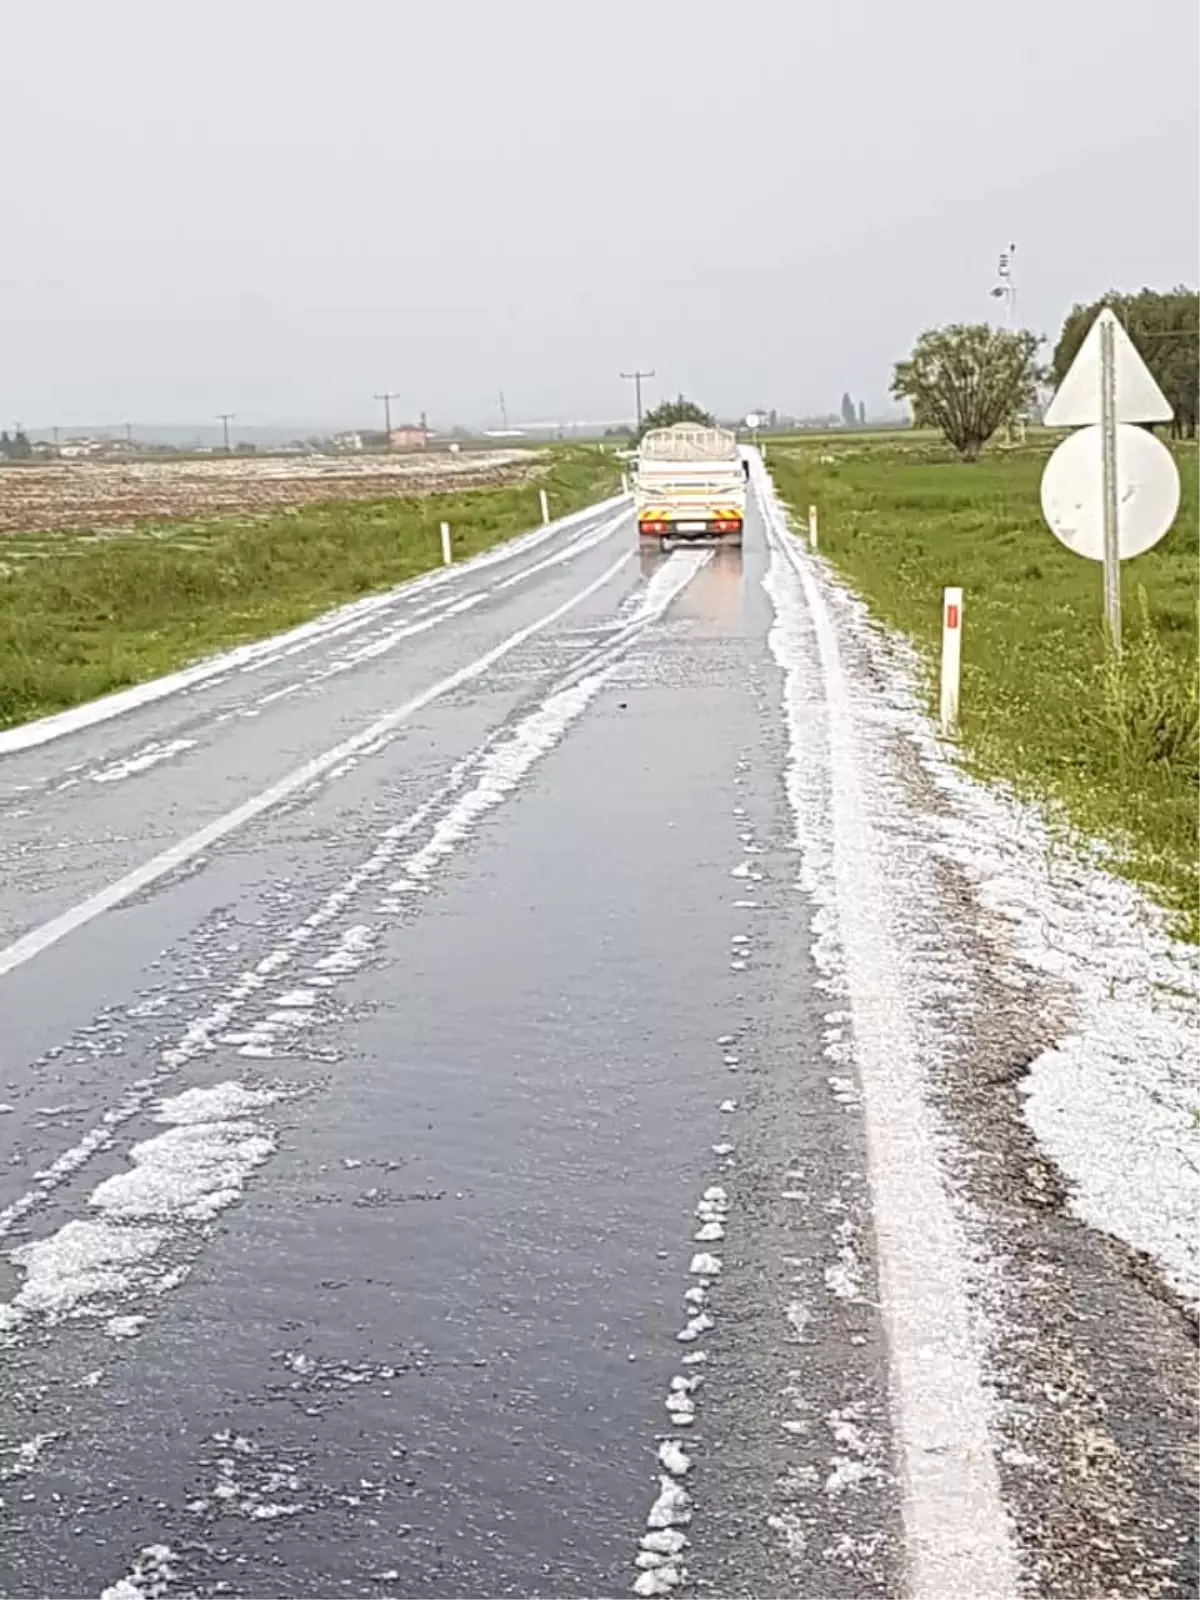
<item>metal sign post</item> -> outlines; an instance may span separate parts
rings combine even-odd
[[[1105,306],[1091,326],[1047,410],[1046,425],[1079,429],[1059,444],[1046,464],[1040,485],[1044,519],[1057,538],[1079,556],[1102,562],[1105,628],[1114,656],[1122,654],[1121,564],[1155,545],[1171,527],[1179,506],[1179,472],[1170,453],[1159,440],[1136,424],[1169,421],[1174,412],[1113,310]]]
[[[1116,382],[1113,327],[1111,319],[1100,322],[1099,399],[1102,465],[1103,572],[1105,616],[1110,645],[1117,658],[1121,655],[1122,641],[1117,454]]]

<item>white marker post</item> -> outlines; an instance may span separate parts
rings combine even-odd
[[[539,490],[540,505],[543,524],[548,524],[550,520],[550,516],[548,498],[545,488]]]
[[[443,521],[440,526],[443,564],[449,566],[453,559],[452,552],[450,526],[448,522]]]
[[[808,512],[808,528],[810,548],[815,552],[818,547],[818,514],[816,505],[810,505]]]
[[[957,729],[959,713],[963,611],[963,590],[957,587],[947,587],[944,591],[940,699],[940,716],[941,730],[944,737],[952,737]]]
[[[621,487],[623,496],[629,494],[629,481],[628,474],[622,471],[621,478]]]

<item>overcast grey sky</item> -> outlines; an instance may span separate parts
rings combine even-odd
[[[726,413],[759,404],[802,413],[836,408],[844,388],[882,407],[892,364],[925,325],[988,317],[998,249],[1017,240],[1021,321],[1053,336],[1069,303],[1108,288],[1195,282],[1199,252],[1195,0],[1002,0],[759,0],[743,5],[705,0],[238,0],[8,1],[0,31],[0,422],[201,422],[228,408],[247,423],[370,421],[375,389],[399,389],[396,412],[489,421],[503,387],[513,418],[620,416],[631,402],[616,373],[636,363],[658,369],[651,393],[684,391]]]

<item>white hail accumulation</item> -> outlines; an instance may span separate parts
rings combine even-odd
[[[129,1168],[101,1182],[88,1202],[97,1217],[71,1221],[46,1238],[23,1245],[10,1252],[13,1263],[24,1272],[24,1281],[11,1303],[0,1307],[0,1327],[15,1329],[32,1317],[51,1323],[86,1312],[104,1312],[137,1287],[159,1293],[174,1286],[179,1277],[166,1256],[179,1224],[210,1220],[238,1199],[248,1177],[275,1149],[275,1137],[255,1120],[257,1113],[281,1097],[274,1091],[248,1089],[233,1081],[205,1089],[193,1089],[161,1101],[153,1118],[167,1130],[132,1147]],[[110,1319],[109,1333],[120,1338],[140,1330],[118,1317]]]
[[[890,894],[903,897],[899,921],[927,927],[936,945],[911,962],[905,979],[913,990],[923,985],[932,1012],[946,985],[971,982],[955,925],[938,902],[933,863],[946,860],[971,884],[979,914],[976,925],[993,947],[994,970],[1019,991],[1032,971],[1058,989],[1057,1008],[1064,1020],[1060,1038],[1031,1064],[1022,1088],[1027,1120],[1042,1147],[1068,1180],[1073,1211],[1085,1221],[1155,1258],[1168,1282],[1193,1304],[1200,1302],[1200,1195],[1197,1117],[1200,1101],[1194,1065],[1200,1033],[1200,951],[1171,937],[1164,917],[1133,885],[1103,869],[1104,850],[1079,840],[1063,845],[1064,828],[1040,809],[967,775],[924,711],[920,662],[907,642],[875,626],[863,604],[814,567],[814,575],[847,653],[867,663],[868,672],[847,674],[858,732],[871,743],[876,823],[890,843]],[[936,813],[914,805],[902,779],[887,780],[897,740],[907,745],[944,803]],[[944,1032],[936,1047],[948,1059],[966,1040],[947,1040]]]
[[[658,1442],[657,1461],[661,1470],[657,1494],[647,1515],[647,1531],[642,1535],[635,1559],[638,1574],[633,1585],[634,1595],[645,1597],[668,1595],[687,1580],[684,1554],[689,1542],[683,1530],[692,1523],[692,1500],[683,1482],[692,1469],[692,1459],[680,1439],[669,1435]],[[678,1343],[691,1346],[717,1323],[709,1308],[709,1291],[722,1270],[721,1258],[707,1250],[694,1253],[688,1273],[695,1280],[684,1294],[685,1323],[677,1335]],[[690,1430],[696,1418],[696,1395],[704,1383],[699,1369],[706,1365],[707,1355],[702,1349],[690,1349],[680,1360],[689,1370],[671,1377],[664,1403],[673,1430]],[[708,1186],[697,1205],[695,1240],[703,1243],[723,1237],[729,1210],[729,1196],[722,1185]]]
[[[887,1328],[897,1457],[907,1486],[904,1509],[912,1589],[931,1600],[972,1593],[1013,1600],[1018,1590],[1016,1564],[992,1449],[992,1410],[983,1381],[978,1319],[969,1296],[969,1249],[942,1163],[943,1128],[931,1101],[918,995],[907,981],[903,908],[895,905],[896,873],[891,840],[880,827],[874,802],[879,786],[875,705],[859,695],[819,567],[800,552],[760,461],[753,475],[772,550],[766,586],[776,612],[768,642],[784,678],[784,710],[789,739],[786,785],[802,861],[801,880],[814,906],[814,956],[827,991],[841,997],[852,1018],[853,1054],[861,1087],[883,1316]],[[848,1296],[858,1292],[847,1260],[829,1287]]]

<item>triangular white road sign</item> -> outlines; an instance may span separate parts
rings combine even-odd
[[[1106,307],[1100,312],[1087,334],[1074,360],[1045,413],[1044,424],[1050,427],[1085,426],[1101,422],[1101,326],[1106,320],[1113,324],[1113,354],[1115,369],[1115,421],[1133,423],[1169,421],[1174,413],[1126,331],[1111,309]]]

